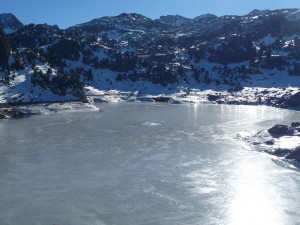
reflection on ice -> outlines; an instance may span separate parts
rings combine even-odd
[[[239,177],[235,183],[233,183],[233,188],[232,201],[229,207],[229,216],[231,225],[267,225],[265,224],[280,225],[285,224],[278,215],[279,215],[278,208],[276,201],[278,198],[276,191],[276,188],[268,185],[269,174],[266,178],[264,173],[262,173],[255,163],[254,163],[244,165],[240,163],[237,169],[238,173],[238,177]]]
[[[192,171],[186,175],[184,176],[187,181],[185,183],[190,192],[197,195],[202,194],[207,194],[218,190],[218,185],[216,179],[216,177],[213,171],[206,169],[204,170],[196,171]]]
[[[241,225],[239,224],[248,225],[263,225],[267,224],[278,225],[285,224],[281,222],[283,221],[278,220],[277,215],[276,209],[274,209],[273,201],[267,197],[263,191],[259,187],[255,186],[240,186],[241,190],[238,191],[236,195],[232,206],[231,207],[231,220],[232,220],[230,224],[235,225]]]

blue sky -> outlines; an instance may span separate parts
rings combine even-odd
[[[219,16],[226,15],[244,15],[248,13],[253,9],[268,9],[291,8],[300,8],[300,0],[53,0],[49,1],[43,0],[0,0],[0,13],[12,12],[19,20],[25,24],[32,23],[47,23],[52,25],[56,24],[61,28],[65,28],[77,24],[85,22],[104,16],[115,16],[125,12],[129,13],[133,12],[142,14],[153,19],[159,18],[162,15],[180,15],[191,18],[207,13],[211,13]]]

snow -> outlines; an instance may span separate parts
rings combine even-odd
[[[86,87],[86,93],[91,103],[92,102],[125,102],[123,101],[132,102],[153,102],[158,101],[163,98],[166,103],[174,104],[195,103],[208,103],[215,102],[208,99],[209,95],[219,96],[216,102],[224,104],[228,104],[232,103],[237,104],[249,104],[253,105],[262,104],[270,98],[280,98],[287,94],[293,95],[300,91],[300,89],[294,87],[286,88],[272,87],[268,88],[262,87],[246,87],[242,90],[238,92],[229,92],[221,86],[207,85],[204,89],[179,87],[175,88],[168,93],[157,86],[147,89],[146,88],[140,92],[136,91],[135,92],[115,90],[108,90],[110,91],[101,90],[90,87]]]
[[[265,37],[261,39],[260,38],[260,43],[264,43],[266,45],[270,45],[274,43],[275,43],[276,39],[276,38],[273,37],[269,35]]]
[[[109,103],[124,102],[147,102],[164,101],[170,104],[203,103],[236,104],[246,104],[251,105],[268,104],[272,104],[276,105],[276,102],[273,103],[268,100],[273,98],[278,99],[286,95],[293,95],[300,91],[300,81],[299,77],[293,76],[289,76],[288,72],[273,70],[261,70],[263,74],[251,75],[250,80],[241,82],[243,89],[236,92],[227,92],[228,86],[224,85],[208,84],[200,84],[195,81],[193,77],[189,77],[189,85],[183,82],[179,84],[163,87],[160,85],[145,81],[129,82],[131,81],[116,82],[115,79],[118,73],[108,70],[95,70],[92,72],[97,74],[93,82],[85,86],[84,91],[90,104],[67,102],[78,100],[73,96],[62,96],[56,95],[47,90],[32,86],[30,78],[32,72],[29,68],[14,75],[15,79],[11,79],[10,86],[0,85],[0,103],[11,102],[17,102],[21,100],[24,102],[52,102],[59,101],[68,103],[40,104],[27,106],[20,109],[30,113],[41,114],[59,112],[89,111],[98,110],[92,104],[105,102]],[[194,64],[200,68],[211,69],[219,64],[203,61],[199,64]],[[217,71],[211,71],[211,78],[217,78],[220,76]],[[46,72],[47,65],[38,65],[39,70]],[[150,122],[143,126],[157,126],[159,122]],[[244,63],[228,65],[228,67],[236,67]],[[209,96],[216,96],[216,100],[209,99]]]
[[[120,73],[104,69],[95,69],[88,65],[82,64],[82,53],[80,59],[76,61],[64,60],[70,69],[75,69],[81,67],[86,70],[92,69],[94,76],[94,81],[88,82],[84,90],[90,102],[109,102],[132,101],[156,101],[156,97],[166,97],[168,103],[200,103],[211,102],[206,98],[210,95],[217,95],[221,98],[212,102],[221,103],[256,104],[264,104],[263,101],[270,97],[279,97],[299,91],[300,83],[299,77],[293,76],[289,76],[287,66],[286,71],[270,70],[260,69],[263,74],[255,74],[247,76],[247,80],[241,80],[240,83],[245,88],[239,92],[231,93],[227,91],[230,86],[222,85],[217,85],[213,82],[210,84],[200,84],[196,81],[191,72],[187,72],[187,81],[182,80],[175,84],[170,84],[165,87],[145,81],[139,81],[133,82],[129,81],[117,82],[116,79]],[[32,69],[27,68],[22,71],[18,71],[14,74],[10,74],[10,86],[0,84],[0,102],[28,102],[61,101],[74,101],[78,99],[71,95],[62,96],[56,95],[49,91],[38,87],[34,87],[31,82]],[[126,29],[126,32],[115,30],[100,32],[97,40],[91,48],[94,58],[100,60],[107,57],[109,47],[101,45],[101,36],[108,33],[108,38],[116,41],[119,51],[139,51],[136,49],[129,47],[128,38],[138,38],[145,33],[145,31],[136,29]],[[193,62],[188,62],[188,58],[183,54],[188,50],[178,48],[173,51],[179,55],[173,62],[165,66],[169,69],[176,66],[180,66],[187,71],[190,71],[192,67],[199,69],[204,68],[209,74],[210,78],[220,80],[223,78],[221,72],[212,68],[216,67],[221,68],[225,66],[217,63],[211,63],[202,58],[199,63]],[[133,24],[123,25],[120,20],[111,22],[116,17],[106,17],[79,26],[85,26],[89,24],[107,24],[121,29],[125,29],[124,25],[130,27]],[[254,20],[269,12],[269,10],[254,10],[246,18]],[[190,19],[175,16],[169,18],[177,27]],[[276,38],[269,35],[258,41],[267,45],[275,44]],[[293,20],[299,18],[300,10],[286,10],[287,16]],[[271,52],[272,56],[288,56],[289,52],[278,49]],[[37,69],[45,74],[49,68],[48,64],[37,63]],[[233,69],[242,66],[248,66],[249,62],[245,61],[240,63],[227,65],[227,67]],[[284,37],[285,47],[295,44],[294,37]],[[131,22],[140,19],[129,14],[129,16],[121,19],[124,23],[129,18]],[[217,48],[225,38],[222,34],[219,39],[213,47]],[[215,15],[205,14],[194,19],[212,18]],[[178,29],[177,36],[188,36],[187,32]],[[164,56],[169,50],[165,52],[153,53],[157,56]],[[259,50],[259,43],[254,43],[257,50]],[[200,44],[195,44],[194,48],[201,48]],[[231,16],[226,18],[234,19],[236,17]],[[0,78],[4,78],[4,74],[0,74]],[[13,63],[11,58],[8,63]],[[145,56],[150,52],[144,52]],[[53,76],[56,72],[53,68]],[[141,71],[145,69],[140,67]]]
[[[250,149],[248,150],[253,150],[270,154],[270,155],[275,161],[279,160],[280,164],[284,164],[283,165],[288,168],[293,169],[299,168],[299,161],[298,163],[294,160],[288,159],[285,157],[296,149],[300,144],[300,136],[299,131],[293,130],[291,134],[272,135],[266,129],[260,131],[255,134],[251,134],[247,133],[239,135],[237,136],[249,144]],[[293,128],[288,128],[291,129]]]
[[[274,97],[279,98],[286,94],[296,94],[300,89],[300,79],[296,76],[289,76],[288,71],[269,70],[261,69],[262,74],[251,75],[247,81],[241,81],[241,85],[245,88],[239,92],[231,93],[227,92],[228,86],[224,85],[217,85],[213,83],[209,84],[199,84],[192,76],[188,77],[188,85],[183,82],[179,84],[171,85],[164,87],[160,85],[145,81],[129,82],[131,81],[116,82],[115,79],[119,73],[108,70],[94,70],[95,78],[92,84],[85,87],[85,92],[91,101],[100,102],[139,101],[155,101],[155,98],[161,96],[169,98],[168,103],[205,103],[210,102],[207,98],[208,95],[218,95],[222,96],[220,103],[228,103],[235,102],[241,104],[264,104],[264,100],[268,99],[268,97]],[[218,70],[214,71],[213,68],[221,65],[209,62],[204,60],[199,63],[191,63],[196,68],[204,68],[209,71],[212,79],[219,79],[220,77]],[[227,66],[230,68],[240,67],[242,65],[247,65],[247,61],[237,64],[231,64]]]
[[[289,40],[291,41],[286,41],[284,47],[285,48],[291,45],[292,46],[296,45],[295,44],[295,41],[293,40]]]
[[[32,105],[20,106],[18,107],[18,111],[28,115],[33,114],[50,114],[57,113],[78,112],[95,112],[100,110],[99,108],[92,104],[87,103],[75,102],[65,102],[61,103],[57,103],[37,104]]]
[[[0,84],[0,103],[11,102],[19,102],[21,101],[25,103],[32,102],[40,102],[73,101],[78,99],[71,95],[62,96],[55,94],[48,90],[46,90],[38,86],[33,86],[31,82],[31,74],[34,72],[30,68],[26,68],[26,69],[10,75],[9,85]],[[44,72],[47,70],[48,66],[46,65],[37,65],[37,68]],[[0,78],[3,78],[5,75],[2,73],[0,73]]]
[[[85,90],[85,94],[88,95],[99,95],[97,96],[101,95],[103,95],[106,93],[103,91],[101,91],[95,88],[90,86],[87,86],[83,89]]]
[[[211,102],[222,103],[249,104],[266,104],[267,98],[272,97],[279,98],[286,94],[294,94],[299,91],[300,83],[299,77],[295,76],[289,76],[288,71],[284,71],[260,69],[262,73],[248,76],[248,80],[241,80],[240,85],[245,88],[239,92],[231,93],[227,91],[230,86],[222,85],[217,85],[213,82],[210,84],[199,84],[192,75],[188,73],[187,82],[181,81],[177,84],[172,85],[170,84],[165,87],[144,80],[133,82],[126,80],[122,82],[115,82],[119,73],[105,69],[92,69],[94,76],[94,80],[86,85],[84,89],[86,96],[91,103],[106,102],[118,102],[127,101],[129,102],[156,101],[158,97],[166,97],[166,102],[174,104],[183,103],[209,103],[208,96],[213,95],[221,96],[217,100]],[[31,75],[33,71],[30,67],[10,75],[10,86],[0,84],[0,103],[21,101],[26,103],[35,102],[75,101],[78,99],[71,95],[61,96],[54,94],[50,90],[45,90],[38,86],[34,87],[31,83]],[[182,64],[186,71],[190,70],[192,66],[199,69],[203,68],[209,72],[211,78],[220,80],[222,78],[219,71],[214,69],[223,66],[217,63],[211,63],[206,60],[202,60],[198,63],[193,62],[187,65]],[[45,74],[50,66],[46,64],[37,63],[36,68]],[[77,61],[72,61],[66,60],[66,62],[72,69],[82,65],[81,60]],[[100,59],[106,56],[105,49],[101,49],[92,53]],[[268,36],[260,40],[267,44],[274,43],[275,38]],[[248,65],[247,61],[239,63],[227,65],[228,68],[237,68],[243,65]],[[286,45],[293,43],[293,37],[285,37]],[[272,55],[280,55],[284,53],[280,51],[273,51]],[[88,65],[84,65],[84,69],[90,69]],[[175,62],[173,66],[181,64]],[[5,76],[0,73],[0,78]],[[53,70],[54,74],[57,71]]]

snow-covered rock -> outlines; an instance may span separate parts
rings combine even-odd
[[[282,125],[276,125],[269,129],[260,131],[254,135],[243,136],[242,139],[246,141],[250,145],[253,150],[261,152],[267,153],[275,157],[279,160],[281,160],[299,168],[300,166],[300,129],[299,123],[293,122],[292,126]]]

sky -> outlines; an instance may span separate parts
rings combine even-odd
[[[99,18],[105,16],[115,16],[124,13],[138,13],[153,19],[156,19],[163,15],[180,15],[189,18],[193,18],[200,15],[208,13],[214,14],[218,16],[229,15],[243,15],[247,14],[254,9],[271,9],[294,8],[300,8],[300,0],[53,0],[49,1],[43,0],[0,0],[0,13],[13,13],[22,23],[27,24],[32,23],[39,24],[46,23],[52,25],[57,25],[61,28],[66,28],[78,24],[90,21],[95,18]]]

